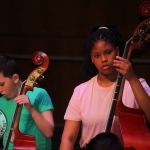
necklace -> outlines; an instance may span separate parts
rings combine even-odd
[[[114,88],[113,88],[115,84],[111,85],[113,86],[107,87],[103,87],[99,86],[100,88],[100,96],[101,100],[105,100],[109,97],[111,96],[109,95],[112,95]]]
[[[103,100],[106,98],[102,95],[100,95],[100,98]]]

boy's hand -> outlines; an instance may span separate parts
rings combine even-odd
[[[24,104],[27,110],[30,112],[33,107],[30,102],[29,98],[25,95],[21,95],[17,96],[14,100],[14,102],[17,104]]]

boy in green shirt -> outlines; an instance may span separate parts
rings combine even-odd
[[[36,149],[39,150],[51,150],[51,138],[53,135],[54,128],[53,111],[53,105],[51,100],[47,92],[43,89],[38,87],[34,87],[32,91],[27,91],[26,95],[19,95],[22,83],[22,82],[19,76],[20,75],[18,67],[16,62],[8,56],[6,56],[0,55],[0,93],[2,96],[0,99],[0,110],[4,115],[6,118],[6,128],[3,139],[3,145],[5,146],[8,136],[8,134],[10,130],[11,123],[16,106],[16,104],[23,104],[21,115],[19,123],[19,129],[23,134],[27,134],[35,136],[36,140]],[[9,142],[9,145],[8,150],[12,150],[13,148],[13,142]]]

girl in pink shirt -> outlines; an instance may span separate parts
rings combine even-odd
[[[125,43],[120,34],[114,26],[110,24],[102,24],[101,26],[97,26],[93,28],[91,32],[87,41],[86,48],[86,54],[84,64],[85,82],[81,84],[75,88],[64,117],[65,121],[65,124],[61,142],[60,150],[74,150],[74,145],[81,125],[81,130],[80,147],[85,148],[87,143],[98,134],[105,131],[106,124],[108,117],[109,113],[116,81],[116,79],[118,72],[124,76],[126,80],[124,86],[124,90],[122,100],[125,105],[132,108],[139,108],[143,110],[147,121],[150,122],[150,114],[149,110],[150,106],[150,89],[148,85],[144,79],[138,79],[133,70],[131,63],[126,59],[121,57],[124,49]],[[118,118],[114,117],[111,131],[120,137]]]

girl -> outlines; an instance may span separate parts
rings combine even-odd
[[[84,64],[84,73],[86,81],[75,88],[67,109],[64,117],[65,121],[66,119],[60,147],[60,150],[73,150],[76,139],[81,125],[82,125],[80,144],[81,149],[87,146],[85,145],[94,137],[101,132],[104,132],[105,127],[108,116],[113,93],[114,91],[116,79],[118,72],[124,76],[126,80],[124,85],[124,89],[122,101],[128,107],[135,108],[139,108],[143,110],[145,114],[147,121],[150,121],[150,110],[149,112],[150,104],[150,89],[148,85],[144,79],[138,79],[134,72],[131,64],[128,60],[121,57],[123,52],[125,43],[120,34],[114,26],[110,24],[103,24],[100,26],[94,27],[91,32],[87,41],[86,48],[86,54]],[[111,131],[119,136],[119,126],[117,117],[115,116]]]

